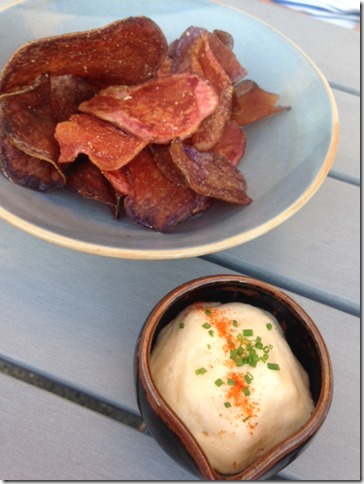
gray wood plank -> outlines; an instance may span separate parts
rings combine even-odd
[[[360,184],[361,167],[360,162],[361,157],[360,152],[360,97],[356,96],[334,89],[333,92],[337,104],[339,115],[339,123],[340,127],[339,134],[339,141],[336,155],[331,169],[329,175],[356,185]]]
[[[254,0],[211,0],[216,3],[238,9],[256,17],[278,30],[305,51],[305,52],[319,68],[333,87],[337,87],[356,93],[360,93],[360,36],[359,32],[322,21],[296,11],[267,2],[262,2]]]
[[[236,270],[267,279],[276,284],[312,298],[358,315],[360,311],[360,191],[358,187],[328,177],[323,185],[308,203],[297,213],[287,221],[268,233],[252,241],[228,250],[206,256],[205,259],[221,264]]]
[[[28,481],[59,480],[73,481],[78,480],[184,480],[191,480],[193,476],[173,462],[160,448],[152,438],[139,432],[89,410],[49,393],[10,377],[0,374],[0,439],[1,443],[0,462],[0,477],[5,480],[24,480]]]
[[[224,268],[199,259],[188,259],[180,261],[123,261],[82,254],[48,244],[1,222],[0,252],[2,263],[0,277],[2,305],[0,321],[0,356],[24,365],[33,370],[135,412],[137,408],[134,394],[132,361],[135,342],[143,321],[153,305],[168,291],[183,281],[206,274],[228,272]],[[358,318],[299,296],[294,296],[312,317],[325,337],[333,362],[335,381],[335,395],[332,409],[322,432],[312,444],[305,465],[293,462],[290,472],[297,478],[323,479],[356,476],[358,471],[359,428],[356,424],[360,414],[359,377],[359,336],[360,324]]]

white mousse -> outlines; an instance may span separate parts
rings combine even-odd
[[[309,380],[307,374],[292,352],[276,319],[268,312],[244,303],[198,303],[187,308],[179,314],[177,318],[165,327],[159,335],[151,356],[151,370],[154,381],[162,396],[193,434],[214,468],[222,474],[233,474],[243,470],[279,442],[297,431],[309,419],[314,407],[309,388]]]

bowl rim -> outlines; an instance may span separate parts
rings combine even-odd
[[[332,365],[326,344],[316,325],[308,314],[294,299],[279,288],[269,283],[249,276],[219,274],[199,277],[181,284],[172,290],[159,300],[147,317],[138,339],[138,375],[148,395],[148,402],[159,417],[163,419],[170,429],[175,431],[184,446],[191,456],[199,470],[206,480],[254,480],[263,476],[281,460],[296,450],[304,443],[309,441],[321,427],[329,411],[332,399],[333,387]],[[235,284],[257,288],[275,297],[279,296],[284,305],[288,305],[295,312],[310,334],[315,344],[321,365],[321,390],[314,411],[305,424],[293,434],[277,444],[244,470],[232,475],[223,475],[213,469],[206,455],[192,434],[180,418],[168,404],[154,384],[150,369],[150,356],[154,335],[160,320],[164,313],[189,292],[193,292],[204,287],[224,285]]]

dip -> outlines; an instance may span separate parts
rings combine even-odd
[[[297,431],[309,418],[315,406],[310,393],[307,373],[293,354],[276,319],[268,312],[250,305],[241,303],[195,303],[184,310],[160,332],[151,355],[151,370],[154,381],[162,396],[188,428],[204,451],[212,466],[221,474],[234,474],[243,470],[279,442]]]

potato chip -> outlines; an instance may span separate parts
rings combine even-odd
[[[189,186],[183,174],[176,164],[173,160],[170,152],[169,145],[153,144],[150,147],[150,148],[154,156],[154,160],[161,171],[166,177],[170,181],[178,185],[183,186]]]
[[[87,160],[83,160],[80,162],[75,164],[70,171],[67,177],[67,187],[76,192],[84,198],[96,201],[108,205],[110,208],[114,217],[118,218],[119,214],[120,196],[115,191],[109,182],[95,165]]]
[[[30,156],[13,145],[9,139],[5,135],[0,133],[0,144],[1,148],[0,159],[0,164],[3,174],[14,183],[25,187],[43,192],[53,191],[64,187],[66,179],[63,173],[53,164],[45,160]]]
[[[276,94],[268,92],[260,88],[257,83],[251,80],[244,80],[235,87],[233,97],[232,119],[238,122],[239,126],[245,126],[254,122],[291,108],[283,106],[276,106],[276,102],[278,101],[280,96]]]
[[[30,42],[17,50],[5,66],[0,81],[0,92],[8,92],[18,87],[32,83],[37,76],[47,73],[54,75],[71,75],[84,77],[99,87],[104,87],[115,84],[135,84],[140,83],[154,76],[165,57],[168,46],[165,36],[157,24],[152,20],[146,17],[129,17],[122,20],[118,20],[104,27],[81,32],[70,33],[41,39]]]
[[[131,193],[131,189],[126,173],[125,167],[121,167],[120,169],[114,170],[107,171],[107,170],[102,171],[103,174],[113,187],[117,193],[121,195],[121,196],[125,196]]]
[[[218,96],[209,84],[194,74],[175,74],[156,78],[136,86],[112,86],[101,91],[91,99],[81,104],[78,108],[83,112],[87,112],[112,123],[116,126],[149,142],[162,143],[167,143],[175,137],[186,138],[196,131],[201,121],[214,111],[218,102]]]
[[[176,139],[171,142],[170,150],[173,160],[184,175],[189,185],[195,192],[205,196],[222,200],[231,203],[245,205],[250,204],[252,200],[246,193],[246,182],[244,177],[236,167],[222,156],[217,153],[205,152],[200,152],[193,147],[189,146],[184,146],[181,140]]]
[[[57,124],[55,134],[55,136],[60,146],[60,156],[58,162],[65,163],[74,161],[80,153],[86,154],[93,163],[98,166],[100,170],[117,170],[129,162],[140,151],[146,146],[147,142],[126,133],[109,123],[88,114],[73,114],[69,120]]]
[[[57,122],[68,120],[70,116],[78,111],[78,107],[80,103],[89,99],[98,92],[98,88],[82,77],[70,75],[61,75],[59,76],[51,76],[51,99],[53,114]]]
[[[54,131],[56,124],[53,114],[51,100],[50,80],[48,75],[41,75],[33,84],[15,92],[1,95],[0,102],[1,124],[5,134],[17,148],[31,156],[46,160],[52,163],[56,163],[59,155],[59,147],[57,142],[54,137]]]
[[[136,158],[125,167],[132,192],[124,199],[124,206],[127,216],[136,223],[153,229],[162,232],[166,232],[179,223],[191,216],[206,209],[212,203],[206,197],[198,195],[192,190],[188,188],[179,186],[169,181],[159,169],[153,159],[153,155],[149,149],[145,149],[135,157]]]
[[[236,121],[230,119],[225,125],[221,136],[217,143],[212,147],[210,151],[217,153],[223,156],[231,163],[236,166],[242,158],[245,152],[246,146],[246,138],[245,134]]]

